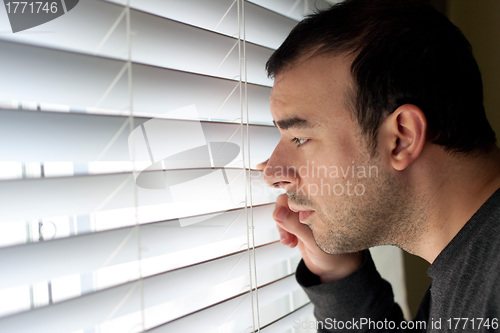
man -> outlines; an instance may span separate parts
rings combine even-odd
[[[457,28],[445,17],[421,1],[403,0],[348,0],[303,20],[267,62],[267,71],[275,80],[271,95],[271,114],[282,136],[270,159],[263,165],[266,182],[287,192],[278,198],[274,214],[283,244],[300,249],[303,259],[297,270],[297,278],[313,302],[319,331],[403,331],[410,327],[420,331],[460,331],[475,332],[498,331],[500,308],[500,193],[500,153],[495,144],[495,135],[487,121],[483,107],[481,78],[469,44]],[[390,285],[379,277],[367,249],[381,244],[393,244],[432,263],[428,273],[433,281],[413,322],[405,322],[399,308],[394,302]]]

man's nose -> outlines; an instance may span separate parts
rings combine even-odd
[[[269,160],[268,158],[267,160],[258,164],[257,164],[256,168],[261,171],[264,171],[266,167]]]
[[[264,178],[267,185],[273,187],[278,188],[282,188],[288,190],[296,186],[298,179],[298,173],[295,167],[290,163],[286,153],[280,150],[278,145],[271,156],[267,161],[261,163],[256,167],[264,172]]]

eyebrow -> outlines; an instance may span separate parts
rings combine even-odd
[[[286,130],[290,128],[302,128],[300,129],[306,128],[310,128],[314,127],[314,125],[306,120],[296,117],[291,117],[293,118],[288,118],[276,121],[273,120],[273,123],[279,128],[283,130]]]

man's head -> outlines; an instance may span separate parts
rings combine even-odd
[[[482,102],[481,78],[468,43],[459,31],[444,17],[431,8],[411,0],[348,0],[324,12],[312,16],[301,22],[269,60],[267,66],[269,75],[276,78],[271,95],[271,113],[281,133],[281,139],[268,162],[265,172],[267,183],[287,190],[290,209],[299,212],[300,221],[309,225],[320,248],[329,253],[353,252],[379,244],[410,244],[422,231],[415,222],[424,218],[422,208],[426,199],[419,196],[410,185],[415,183],[414,173],[408,172],[428,143],[445,151],[466,153],[485,150],[495,142],[495,136],[486,119]],[[426,155],[433,155],[434,149],[428,148]]]
[[[347,0],[334,6],[329,10],[313,15],[298,24],[278,50],[272,55],[267,64],[268,75],[272,77],[288,69],[312,54],[346,55],[352,58],[351,71],[353,86],[349,101],[354,115],[372,147],[376,144],[376,136],[382,120],[399,106],[405,104],[414,104],[423,111],[428,123],[427,139],[434,143],[443,146],[451,151],[466,152],[490,146],[495,142],[495,135],[486,119],[484,109],[481,76],[469,43],[458,29],[443,15],[421,0]]]

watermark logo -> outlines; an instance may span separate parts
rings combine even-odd
[[[310,199],[314,196],[363,196],[366,192],[366,184],[368,184],[370,179],[379,178],[379,170],[377,165],[362,164],[358,165],[353,161],[348,165],[339,166],[331,165],[317,165],[313,162],[307,160],[307,163],[299,167],[289,166],[266,166],[264,173],[268,176],[278,180],[296,179],[301,178],[301,182],[291,182],[291,185],[286,186],[289,193],[293,193],[296,198]]]
[[[141,189],[164,198],[165,204],[164,209],[174,210],[182,207],[195,217],[185,217],[177,219],[181,227],[191,226],[210,219],[240,204],[245,193],[241,191],[242,179],[235,174],[227,165],[234,161],[241,153],[239,145],[225,141],[216,141],[205,133],[209,128],[201,122],[195,107],[185,109],[184,115],[187,120],[179,119],[153,118],[136,127],[130,134],[128,138],[130,156],[136,163],[134,172],[135,184]],[[220,213],[206,214],[215,211]]]
[[[78,4],[79,0],[53,0],[35,1],[37,0],[19,1],[3,0],[12,30],[14,33],[29,29],[46,23],[64,15],[71,10]]]

